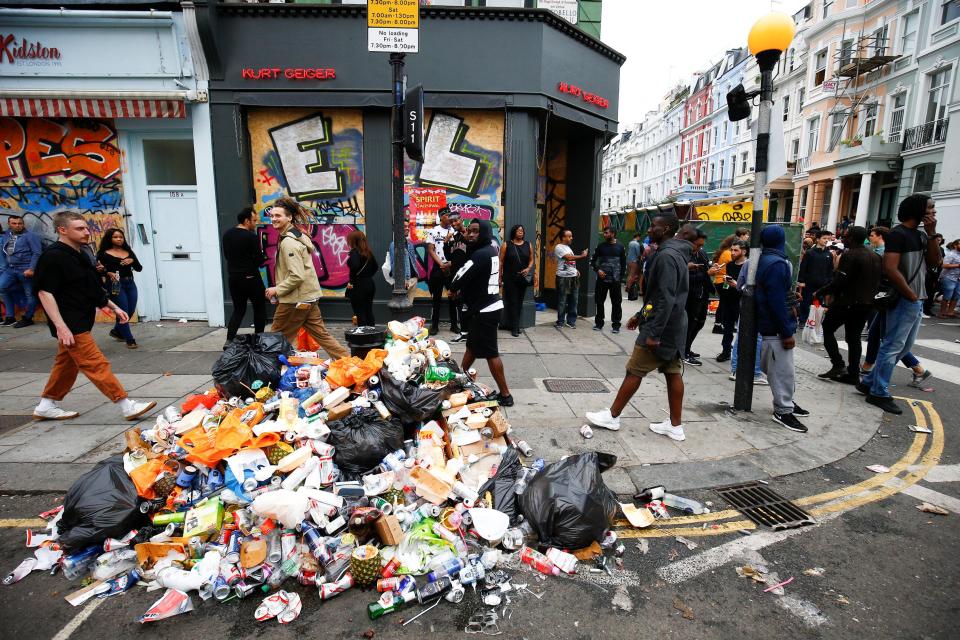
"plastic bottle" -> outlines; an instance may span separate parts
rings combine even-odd
[[[521,551],[520,558],[522,563],[529,565],[534,569],[547,575],[557,576],[561,573],[560,569],[553,564],[546,556],[529,547],[524,547]]]
[[[514,493],[518,496],[522,495],[525,491],[530,481],[537,472],[533,469],[524,467],[516,481],[514,487]]]
[[[72,581],[84,576],[96,561],[102,550],[101,545],[93,545],[81,551],[70,555],[63,556],[61,560],[61,565],[64,577]]]
[[[457,575],[465,566],[464,562],[459,558],[454,558],[445,562],[440,566],[435,569],[428,574],[428,582],[432,583],[447,577]]]
[[[406,454],[401,448],[386,455],[383,459],[379,466],[383,472],[396,471],[404,468],[404,463],[406,459]]]
[[[682,511],[688,514],[700,514],[704,513],[704,508],[702,504],[694,500],[678,496],[668,493],[664,493],[661,499],[666,506]]]
[[[300,567],[299,556],[294,556],[283,561],[279,567],[272,573],[271,573],[266,585],[268,588],[267,590],[275,588],[288,578],[299,573]]]

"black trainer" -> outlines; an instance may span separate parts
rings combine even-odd
[[[731,359],[731,352],[722,352],[716,356],[716,361],[720,363],[728,361]]]
[[[829,370],[821,374],[818,374],[817,378],[823,379],[827,379],[836,381],[838,377],[846,373],[846,367],[842,365],[833,365]]]
[[[839,383],[851,385],[857,385],[860,381],[860,377],[855,374],[848,372],[833,379]]]
[[[12,327],[16,329],[28,327],[34,325],[34,320],[27,318],[23,318],[15,323]]]
[[[2,326],[10,326],[16,323],[17,322],[15,318],[13,317],[5,317],[2,322]]]
[[[862,381],[855,384],[856,391],[862,395],[869,396],[870,394],[870,386],[865,384]]]
[[[876,396],[868,393],[866,397],[866,402],[880,408],[885,412],[896,415],[902,415],[903,411],[891,397]]]
[[[808,430],[806,426],[801,423],[793,413],[785,414],[778,414],[774,413],[773,420],[790,430],[801,433],[806,433]]]
[[[692,354],[689,354],[683,358],[683,362],[691,366],[698,366],[696,367],[702,366],[702,362],[696,357]]]
[[[500,406],[509,407],[514,406],[514,400],[511,394],[503,395],[498,392],[490,399],[496,400]]]
[[[695,358],[700,358],[701,356],[701,354],[692,351],[687,354]]]
[[[802,408],[794,402],[794,406],[793,415],[800,417],[807,417],[811,415],[810,412]]]

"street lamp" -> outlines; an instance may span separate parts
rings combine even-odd
[[[763,17],[754,24],[748,36],[748,48],[756,58],[760,71],[760,87],[758,92],[746,93],[741,84],[727,95],[731,120],[746,118],[750,115],[749,100],[756,96],[760,97],[755,158],[755,174],[751,228],[750,260],[746,284],[741,300],[738,357],[739,363],[735,387],[734,406],[736,410],[750,411],[752,407],[757,336],[755,285],[757,268],[761,252],[760,238],[763,226],[763,207],[767,178],[770,126],[773,103],[773,81],[772,72],[783,51],[789,47],[795,32],[793,21],[788,15],[774,12]]]

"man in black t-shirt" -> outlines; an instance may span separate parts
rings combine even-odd
[[[75,212],[63,212],[54,216],[54,226],[59,235],[59,241],[50,246],[40,257],[36,272],[36,289],[47,318],[51,334],[59,340],[58,351],[40,401],[33,414],[35,418],[62,420],[77,417],[79,412],[63,410],[58,404],[71,389],[79,372],[83,372],[98,389],[119,407],[125,419],[136,420],[156,406],[156,402],[140,402],[130,399],[91,335],[97,309],[107,314],[115,314],[123,324],[129,321],[127,314],[108,298],[100,283],[100,277],[95,267],[81,250],[90,240],[90,233],[83,215]]]
[[[233,306],[233,312],[229,321],[226,341],[224,348],[235,338],[245,314],[248,299],[253,307],[255,333],[259,334],[264,331],[266,319],[266,303],[264,284],[259,270],[265,259],[256,230],[257,226],[253,208],[247,206],[237,216],[238,225],[225,232],[222,239],[223,254],[227,263],[228,277],[228,284]]]
[[[911,350],[921,324],[923,300],[928,296],[925,286],[925,270],[939,265],[942,261],[938,246],[927,239],[936,233],[936,211],[934,202],[928,195],[914,194],[901,201],[898,212],[899,224],[886,235],[882,267],[884,277],[895,290],[899,298],[893,308],[884,311],[885,330],[874,367],[856,387],[859,392],[865,394],[867,402],[893,414],[902,414],[902,410],[889,394],[889,384],[896,362]]]

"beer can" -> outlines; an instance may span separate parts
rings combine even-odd
[[[307,586],[317,586],[317,572],[310,570],[302,570],[297,573],[297,578],[300,584]]]
[[[242,599],[248,596],[255,590],[257,585],[252,584],[248,584],[242,581],[237,583],[234,587],[234,592],[238,598]]]
[[[238,531],[233,534],[230,538],[224,558],[228,563],[235,564],[239,562],[240,558],[240,551],[244,536]]]
[[[371,403],[377,403],[380,398],[380,393],[376,390],[369,389],[364,392],[364,397]]]
[[[292,443],[296,441],[297,437],[296,432],[288,430],[289,431],[284,432],[283,438],[286,443]]]
[[[231,588],[227,581],[227,578],[221,574],[215,580],[213,588],[213,596],[219,601],[225,600],[231,594]]]
[[[229,543],[231,538],[237,529],[236,525],[230,524],[225,524],[222,528],[219,534],[218,539],[218,543],[227,547],[229,547]]]
[[[311,449],[316,455],[322,459],[327,458],[331,459],[335,452],[335,448],[331,445],[320,440],[312,439],[308,442]]]
[[[291,558],[296,551],[297,542],[296,541],[296,536],[294,533],[287,531],[282,534],[280,538],[281,550],[282,558],[284,559]]]
[[[319,595],[321,600],[328,600],[342,593],[350,588],[354,585],[354,581],[350,572],[346,572],[340,579],[335,582],[329,582],[321,584],[319,588]]]
[[[332,457],[321,457],[319,467],[320,479],[321,485],[327,485],[332,484],[335,480],[335,474],[336,470],[333,459]]]
[[[370,501],[370,505],[375,508],[381,511],[385,515],[390,515],[393,510],[393,506],[390,502],[385,499],[381,497],[373,497]]]
[[[402,578],[393,577],[389,578],[379,579],[376,584],[376,590],[381,593],[395,591],[399,591],[401,579]]]
[[[240,581],[243,580],[239,566],[235,564],[229,564],[221,563],[221,576],[225,579],[227,584],[232,587]]]
[[[533,451],[529,444],[525,440],[520,440],[516,445],[517,449],[521,451],[525,457],[530,457],[533,455]]]
[[[268,536],[267,540],[268,544],[267,557],[268,562],[275,564],[279,564],[283,560],[280,535],[275,533],[272,535]]]

